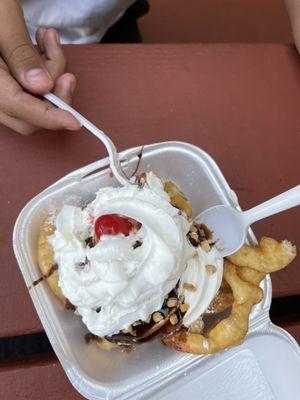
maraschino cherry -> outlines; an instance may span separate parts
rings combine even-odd
[[[106,214],[108,215],[103,215],[97,218],[94,225],[95,235],[98,240],[100,240],[101,236],[106,235],[115,235],[122,234],[128,237],[132,229],[132,225],[128,218],[117,214]]]

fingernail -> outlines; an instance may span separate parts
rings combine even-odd
[[[76,81],[72,81],[70,85],[70,91],[71,95],[73,95],[75,91],[76,87]]]
[[[56,30],[55,32],[55,36],[57,44],[60,45],[61,44],[60,40],[60,36]]]
[[[31,84],[38,84],[51,82],[51,78],[48,72],[45,70],[41,68],[35,68],[28,70],[25,74],[25,79]]]
[[[66,130],[71,131],[78,131],[81,127],[81,126],[79,123],[78,126],[69,126],[65,128]]]
[[[66,130],[74,131],[79,130],[82,126],[79,121],[78,122],[75,118],[75,121],[70,123],[67,125],[65,127]]]
[[[42,35],[46,32],[47,29],[44,27],[40,27],[39,30],[40,31]]]

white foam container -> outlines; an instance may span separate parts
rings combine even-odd
[[[255,306],[251,314],[249,332],[245,341],[242,345],[212,356],[196,356],[179,353],[163,345],[157,340],[143,344],[130,353],[100,351],[95,343],[87,345],[84,340],[86,330],[79,317],[64,308],[57,298],[53,295],[46,283],[41,283],[29,291],[34,305],[50,341],[71,383],[86,399],[136,399],[151,399],[174,400],[178,399],[233,400],[295,400],[300,398],[300,350],[296,342],[287,332],[271,323],[269,313],[272,292],[270,278],[268,277],[260,284],[265,293],[265,298],[259,305]],[[49,212],[55,208],[60,208],[63,204],[86,203],[91,202],[98,187],[118,184],[109,176],[108,159],[104,159],[72,172],[42,192],[26,205],[20,214],[15,225],[13,239],[14,251],[27,286],[40,277],[37,261],[37,244],[40,224]],[[218,204],[228,204],[238,208],[236,196],[227,183],[219,168],[209,155],[195,146],[180,142],[167,142],[145,146],[140,171],[155,170],[160,177],[172,180],[180,186],[191,202],[195,215],[210,206]],[[122,152],[120,156],[127,170],[135,168],[139,147]],[[249,231],[248,241],[255,243],[255,236]]]

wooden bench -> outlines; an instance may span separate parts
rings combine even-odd
[[[300,61],[293,46],[275,45],[209,45],[201,44],[175,45],[141,45],[65,46],[70,70],[79,78],[75,107],[111,136],[120,150],[141,144],[170,140],[179,140],[193,143],[210,153],[219,165],[232,188],[237,192],[242,208],[251,207],[299,183],[300,115]],[[103,157],[105,152],[101,143],[83,129],[79,132],[42,132],[31,137],[22,137],[1,126],[0,139],[1,168],[0,173],[0,227],[2,277],[0,281],[1,311],[0,338],[43,331],[13,254],[11,237],[15,220],[21,209],[32,197],[66,173]],[[33,398],[58,399],[64,392],[64,400],[81,398],[72,388],[55,358],[51,354],[24,361],[16,361],[11,364],[3,361],[0,365],[0,399]],[[253,229],[258,237],[264,234],[280,239],[288,238],[300,247],[300,210],[294,209],[256,224]],[[273,275],[273,294],[277,302],[294,295],[293,302],[300,300],[300,257],[288,269]],[[290,319],[288,306],[283,324],[300,343],[299,315]],[[272,311],[276,321],[276,310]]]

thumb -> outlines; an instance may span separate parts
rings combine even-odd
[[[41,58],[33,46],[29,44],[23,44],[22,48],[18,47],[7,61],[7,63],[13,75],[22,86],[30,92],[37,94],[42,94],[48,92],[52,89],[54,83]]]
[[[54,83],[39,54],[31,43],[21,43],[15,42],[11,47],[11,52],[7,57],[4,53],[3,56],[12,74],[21,85],[24,88],[30,92],[36,94],[42,94],[51,90]]]
[[[42,94],[52,89],[54,83],[40,55],[35,47],[32,43],[25,23],[22,11],[15,1],[8,3],[4,0],[4,4],[6,2],[4,23],[0,28],[0,46],[1,54],[8,66],[11,73],[20,84],[24,88],[28,91],[35,94]],[[14,4],[14,8],[10,9],[12,4]],[[2,4],[0,10],[1,11]]]

